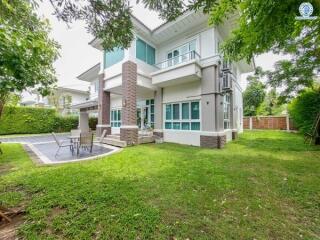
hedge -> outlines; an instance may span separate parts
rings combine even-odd
[[[33,134],[55,132],[67,132],[78,127],[78,116],[62,116],[58,115],[54,109],[39,108],[27,107],[10,107],[5,107],[0,120],[0,135],[11,134]],[[97,118],[90,118],[89,124],[92,130],[96,128]]]
[[[289,113],[290,115],[293,119],[295,126],[302,132],[309,132],[311,129],[318,112],[320,111],[320,86],[319,88],[311,89],[307,89],[301,93],[294,99],[292,101],[288,106]]]

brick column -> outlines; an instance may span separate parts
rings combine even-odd
[[[137,65],[130,61],[128,61],[122,64],[122,124],[120,130],[120,140],[125,142],[129,145],[133,145],[138,143],[138,137],[137,114],[136,100],[137,84]]]
[[[104,130],[107,130],[107,134],[109,135],[111,134],[110,117],[110,92],[104,91],[104,83],[105,83],[104,79],[104,75],[103,73],[99,75],[99,83],[98,102],[98,119],[97,132],[97,136],[101,136]]]

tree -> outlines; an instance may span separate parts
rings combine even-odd
[[[279,100],[279,95],[274,87],[270,90],[269,90],[265,97],[263,102],[261,103],[256,112],[257,115],[270,115],[268,116],[277,115],[281,115],[286,109],[286,104],[282,104]]]
[[[52,64],[58,56],[58,44],[48,37],[49,27],[48,22],[39,19],[35,12],[35,6],[28,1],[22,0],[2,0],[0,3],[0,118],[4,106],[13,92],[20,92],[28,88],[35,88],[43,95],[48,94],[50,88],[56,81],[55,72]]]
[[[310,131],[313,123],[317,115],[317,114],[320,110],[320,86],[318,86],[312,89],[306,89],[303,91],[295,98],[291,101],[288,107],[290,115],[293,119],[295,124],[299,129],[302,132],[306,132]]]
[[[264,100],[266,95],[265,89],[265,85],[260,81],[260,79],[263,74],[262,70],[261,68],[257,68],[255,74],[251,76],[248,76],[247,81],[248,81],[248,85],[246,89],[243,94],[244,114],[246,116],[255,116],[259,107]]]
[[[311,35],[319,35],[319,25],[320,19],[313,21],[297,21],[296,18],[301,0],[282,1],[274,0],[267,1],[263,0],[244,0],[240,1],[230,0],[195,0],[191,1],[175,0],[137,0],[137,2],[142,2],[147,8],[157,11],[162,18],[168,20],[172,20],[176,18],[184,12],[190,10],[202,11],[210,15],[209,24],[219,24],[232,14],[239,14],[239,26],[233,32],[232,36],[225,43],[222,48],[225,55],[234,60],[239,60],[244,58],[250,61],[253,56],[273,49],[282,50],[288,48],[287,44],[293,41],[302,34],[306,27],[310,28]],[[67,22],[79,19],[87,21],[88,30],[95,36],[101,38],[104,47],[109,50],[115,47],[128,47],[133,39],[131,18],[130,17],[131,9],[129,4],[130,0],[83,0],[81,5],[74,0],[50,0],[55,9],[55,14],[61,19]],[[319,0],[311,0],[316,12],[320,9],[320,4]]]

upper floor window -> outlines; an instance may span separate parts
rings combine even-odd
[[[115,48],[111,51],[105,51],[104,62],[104,68],[107,68],[123,60],[124,56],[124,49],[120,48]]]
[[[136,58],[141,60],[151,65],[154,65],[155,63],[155,48],[154,48],[142,40],[138,38],[136,41]]]
[[[192,41],[187,43],[168,52],[167,55],[167,63],[168,67],[174,65],[191,60],[195,58],[196,43],[196,39]]]

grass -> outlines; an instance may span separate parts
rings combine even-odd
[[[0,201],[9,206],[25,205],[27,210],[26,221],[20,228],[19,234],[26,239],[253,239],[320,239],[320,148],[303,145],[302,137],[296,134],[272,131],[255,131],[242,134],[239,140],[229,143],[224,150],[212,150],[174,144],[150,144],[127,148],[120,153],[98,160],[54,166],[36,167],[30,160],[19,144],[2,144],[5,154],[0,157]]]

